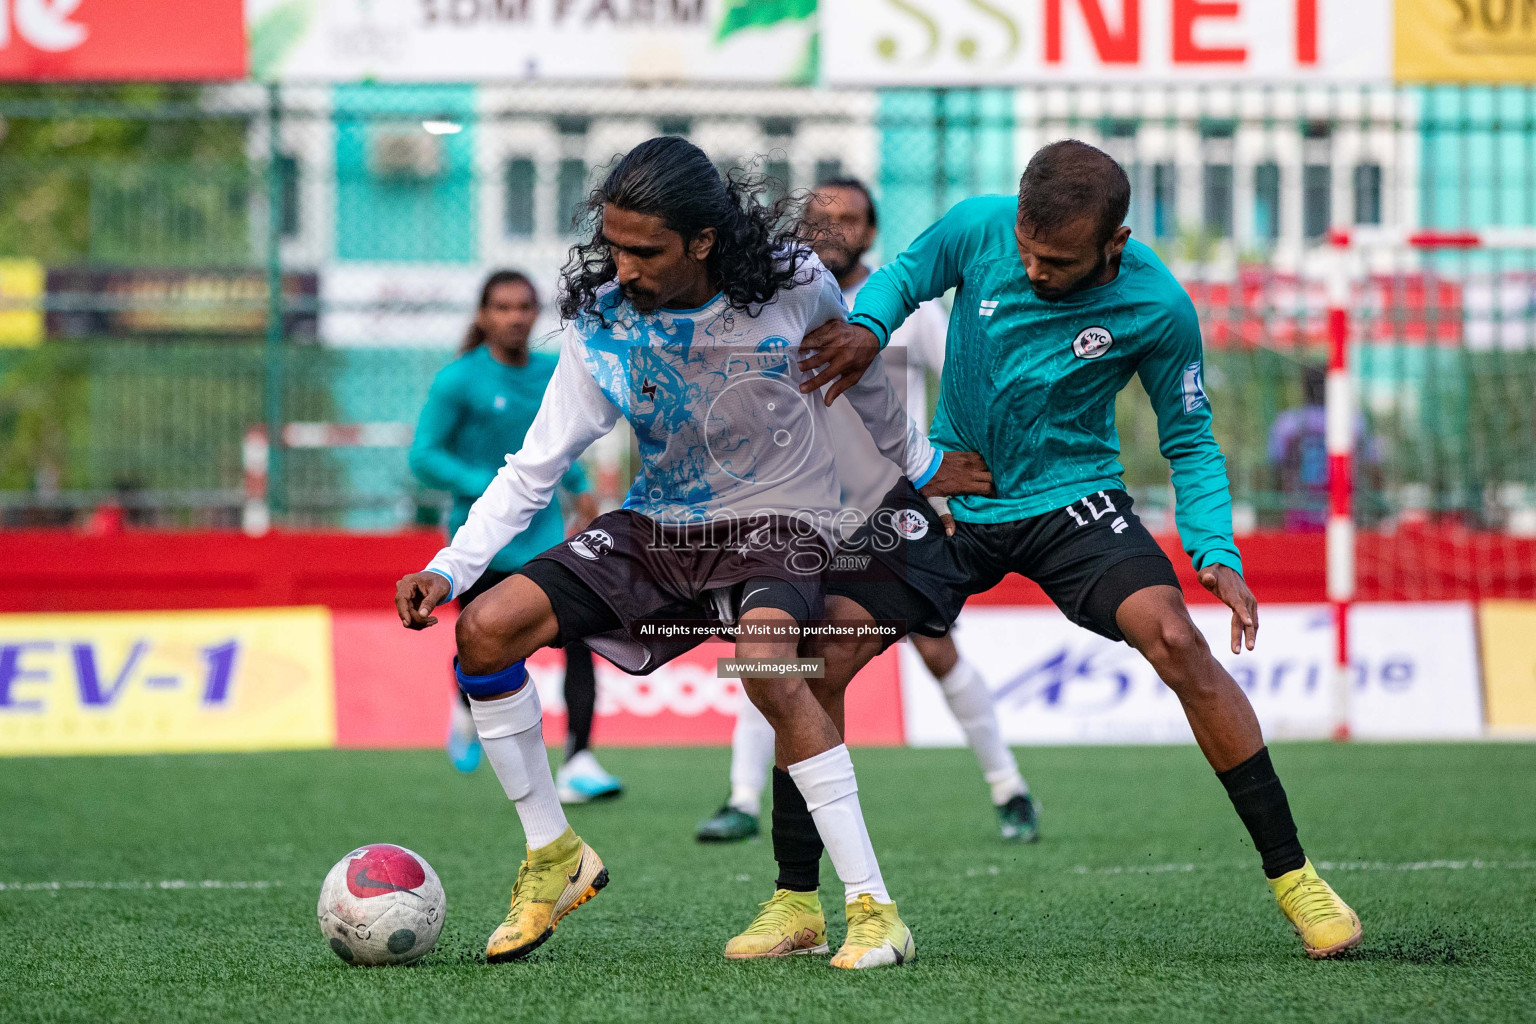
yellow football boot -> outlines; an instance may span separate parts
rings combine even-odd
[[[724,954],[727,959],[743,959],[826,954],[830,951],[827,942],[825,919],[817,893],[777,889],[769,901],[764,902],[755,918],[743,932],[728,941]]]
[[[830,962],[832,968],[859,969],[890,965],[902,965],[915,956],[915,946],[910,931],[899,917],[895,903],[878,903],[867,893],[846,905],[848,928],[844,943]]]
[[[1301,868],[1288,872],[1277,878],[1268,880],[1282,911],[1302,940],[1308,956],[1314,959],[1329,958],[1358,945],[1362,938],[1362,927],[1356,914],[1317,873],[1308,859]]]
[[[568,827],[558,839],[537,850],[529,850],[527,858],[521,865],[512,893],[510,912],[489,939],[486,948],[487,961],[497,963],[519,959],[529,954],[549,938],[560,921],[576,907],[593,898],[609,881],[608,873],[598,855]]]

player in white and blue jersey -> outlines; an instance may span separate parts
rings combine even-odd
[[[642,673],[734,625],[736,658],[759,664],[741,675],[746,694],[775,727],[778,763],[794,779],[845,888],[849,931],[832,965],[853,968],[902,963],[913,955],[912,937],[886,890],[859,805],[852,763],[833,721],[804,677],[767,661],[795,657],[805,627],[823,616],[822,577],[838,532],[840,497],[823,405],[800,391],[799,348],[807,332],[846,315],[838,285],[776,208],[758,203],[759,185],[741,176],[723,179],[703,152],[679,137],[652,139],[627,154],[590,198],[594,237],[574,250],[565,272],[560,307],[566,326],[557,367],[521,449],[510,456],[446,549],[397,585],[396,608],[408,628],[431,626],[433,607],[473,585],[492,559],[547,504],[573,459],[625,417],[637,435],[643,467],[621,510],[601,515],[581,534],[547,551],[478,599],[457,619],[458,680],[468,696],[484,750],[524,826],[529,851],[514,887],[510,912],[486,945],[491,962],[519,959],[546,940],[562,917],[607,884],[604,864],[567,824],[548,769],[537,690],[528,684],[523,660],[540,648],[581,640],[625,670]],[[925,495],[986,493],[992,483],[977,455],[937,452],[908,419],[884,371],[870,374],[847,393],[879,450]],[[759,948],[750,934],[727,944],[728,958],[828,951],[824,921],[807,922],[787,948]]]

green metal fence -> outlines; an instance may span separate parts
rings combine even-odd
[[[1132,229],[1158,249],[1195,296],[1208,342],[1206,379],[1243,526],[1300,523],[1320,496],[1299,481],[1316,447],[1276,455],[1277,425],[1307,418],[1306,377],[1324,358],[1318,244],[1330,223],[1462,226],[1536,221],[1536,92],[1526,89],[1035,88],[828,93],[811,89],[409,86],[285,87],[0,89],[0,341],[0,480],[0,522],[71,523],[111,500],[145,524],[237,526],[245,496],[242,442],[252,427],[265,427],[274,443],[267,487],[280,524],[382,528],[434,517],[437,501],[412,483],[402,447],[291,447],[281,443],[285,424],[411,424],[433,373],[451,357],[481,276],[496,265],[526,267],[548,296],[574,233],[570,211],[611,158],[656,132],[687,133],[724,167],[749,163],[792,191],[850,172],[872,183],[884,231],[875,256],[890,256],[958,197],[1012,189],[1028,153],[1050,138],[1081,136],[1114,152],[1133,178]],[[1363,522],[1447,516],[1472,527],[1536,532],[1536,284],[1529,252],[1395,260],[1357,281]],[[1120,401],[1126,479],[1155,522],[1173,502],[1150,411],[1134,384]],[[6,269],[20,259],[46,271],[43,295],[8,292]],[[15,316],[43,310],[33,346]]]

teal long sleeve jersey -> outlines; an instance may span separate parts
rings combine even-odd
[[[1196,569],[1215,562],[1243,571],[1232,533],[1230,494],[1223,456],[1213,436],[1210,405],[1203,388],[1202,349],[1197,314],[1186,292],[1148,246],[1129,240],[1115,280],[1052,303],[1038,298],[1029,285],[1013,233],[1018,200],[1009,196],[984,196],[960,202],[891,263],[877,271],[860,290],[850,321],[871,329],[883,344],[920,303],[956,288],[937,410],[929,435],[940,449],[980,452],[993,474],[997,496],[951,499],[956,520],[979,523],[1012,522],[1057,509],[1100,490],[1123,487],[1114,400],[1135,373],[1139,376],[1156,412],[1161,452],[1171,465],[1179,533]]]
[[[420,415],[409,458],[411,470],[424,485],[449,492],[453,501],[448,533],[450,538],[466,520],[471,507],[489,485],[509,454],[521,448],[557,364],[556,355],[533,351],[526,366],[512,367],[497,361],[483,345],[450,363],[437,374]],[[492,571],[511,572],[564,539],[563,519],[558,504],[553,502],[536,513],[529,526],[495,556],[489,567]],[[588,491],[588,481],[579,464],[573,463],[560,482],[563,489],[575,495]]]

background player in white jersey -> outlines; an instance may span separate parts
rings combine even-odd
[[[484,751],[524,825],[528,850],[513,890],[510,912],[486,944],[491,962],[519,959],[549,938],[560,919],[607,884],[603,861],[568,827],[549,770],[536,687],[529,686],[523,660],[539,649],[580,639],[628,672],[645,673],[735,622],[741,629],[735,656],[749,660],[794,658],[800,645],[797,630],[823,616],[822,581],[839,506],[824,406],[799,392],[798,349],[806,332],[845,315],[840,291],[792,225],[780,229],[786,209],[759,204],[760,185],[738,176],[724,181],[703,152],[679,137],[643,142],[622,159],[588,201],[594,236],[573,249],[562,280],[561,311],[566,324],[556,371],[522,448],[510,457],[445,550],[397,584],[396,609],[407,628],[430,627],[434,606],[474,584],[494,556],[549,500],[573,460],[624,416],[636,432],[643,467],[622,508],[598,517],[584,532],[544,553],[479,598],[458,620],[456,674],[471,704]],[[768,670],[742,678],[746,693],[775,727],[778,762],[792,778],[846,888],[848,931],[832,966],[856,968],[902,963],[913,955],[912,937],[887,893],[860,808],[852,762],[832,720],[803,677],[779,677]],[[909,420],[883,371],[847,393],[882,452],[928,495],[989,492],[990,477],[971,453],[939,454]],[[793,941],[757,948],[749,934],[727,944],[728,958],[828,951],[824,921],[795,931]]]
[[[1011,841],[1030,842],[1039,838],[1037,809],[1013,754],[1004,741],[987,683],[975,666],[961,656],[951,635],[933,637],[911,634],[911,643],[939,685],[979,762],[999,819],[1002,836]],[[869,188],[856,178],[835,178],[818,185],[807,202],[805,220],[814,251],[835,277],[850,310],[859,290],[872,272],[862,259],[875,242],[879,219]],[[758,835],[761,797],[773,763],[774,737],[770,723],[748,702],[743,702],[732,736],[729,798],[713,816],[699,824],[696,835],[700,842],[729,842]],[[942,373],[949,314],[935,298],[921,304],[893,335],[882,357],[893,383],[905,379],[904,403],[911,419],[923,430],[927,425],[926,372]],[[851,404],[835,401],[827,411],[837,440],[833,451],[845,509],[858,510],[860,523],[875,511],[901,473],[874,449]],[[776,791],[793,784],[774,773]],[[795,879],[780,877],[780,887],[793,887]],[[801,883],[814,890],[814,878]]]

